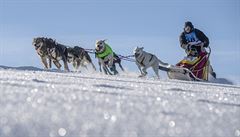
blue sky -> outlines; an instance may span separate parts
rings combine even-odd
[[[42,36],[51,37],[55,39],[60,43],[72,46],[78,45],[87,48],[94,48],[95,39],[108,39],[108,42],[117,53],[124,55],[132,54],[133,48],[137,46],[144,46],[145,50],[155,54],[162,60],[171,64],[175,64],[184,57],[184,51],[180,48],[178,38],[183,29],[184,21],[192,21],[195,27],[203,31],[210,38],[210,46],[212,47],[211,62],[215,70],[219,77],[226,77],[240,84],[240,25],[240,0],[144,0],[101,0],[54,0],[50,1],[44,0],[0,0],[0,65],[11,66],[30,66],[43,67],[31,44],[33,37]],[[136,65],[129,62],[123,62],[124,66],[133,71],[137,71]]]

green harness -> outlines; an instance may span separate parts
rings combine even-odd
[[[113,52],[111,48],[108,44],[105,44],[105,48],[104,51],[99,53],[100,52],[96,52],[96,56],[99,58],[103,59],[107,56],[111,54],[113,54]]]

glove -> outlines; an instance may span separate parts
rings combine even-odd
[[[195,46],[199,46],[204,47],[205,44],[202,42],[198,44]]]
[[[190,42],[187,44],[193,45],[197,45],[203,42],[199,41],[196,41],[194,42]]]
[[[187,47],[187,51],[190,51],[194,45],[188,44]]]

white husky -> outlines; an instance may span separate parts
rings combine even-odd
[[[161,69],[163,70],[167,67],[166,66],[169,66],[168,64],[163,62],[160,60],[154,55],[150,53],[143,51],[143,47],[139,48],[140,47],[136,47],[133,52],[134,52],[135,57],[136,61],[136,65],[137,65],[141,73],[142,74],[138,77],[142,77],[147,75],[147,71],[146,70],[150,67],[152,67],[154,71],[158,78],[159,78],[159,75],[158,70]],[[166,67],[161,67],[162,66],[164,66]]]

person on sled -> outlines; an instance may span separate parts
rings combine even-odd
[[[118,70],[117,72],[116,67],[114,63],[114,53],[111,47],[107,44],[106,44],[105,40],[98,40],[96,41],[95,50],[96,51],[95,53],[96,57],[99,59],[99,63],[100,67],[99,65],[100,69],[101,67],[102,66],[105,73],[106,75],[107,73],[112,74],[108,71],[108,67],[112,73],[113,72],[114,75],[118,74]]]
[[[184,30],[181,34],[179,39],[180,41],[180,45],[185,51],[187,55],[184,59],[177,64],[177,66],[183,67],[189,69],[197,78],[205,80],[208,80],[208,73],[212,75],[215,79],[216,78],[216,74],[213,70],[209,62],[208,54],[205,48],[207,48],[209,45],[209,40],[207,36],[201,31],[198,29],[194,28],[193,24],[189,21],[188,21],[186,22],[185,23]]]

